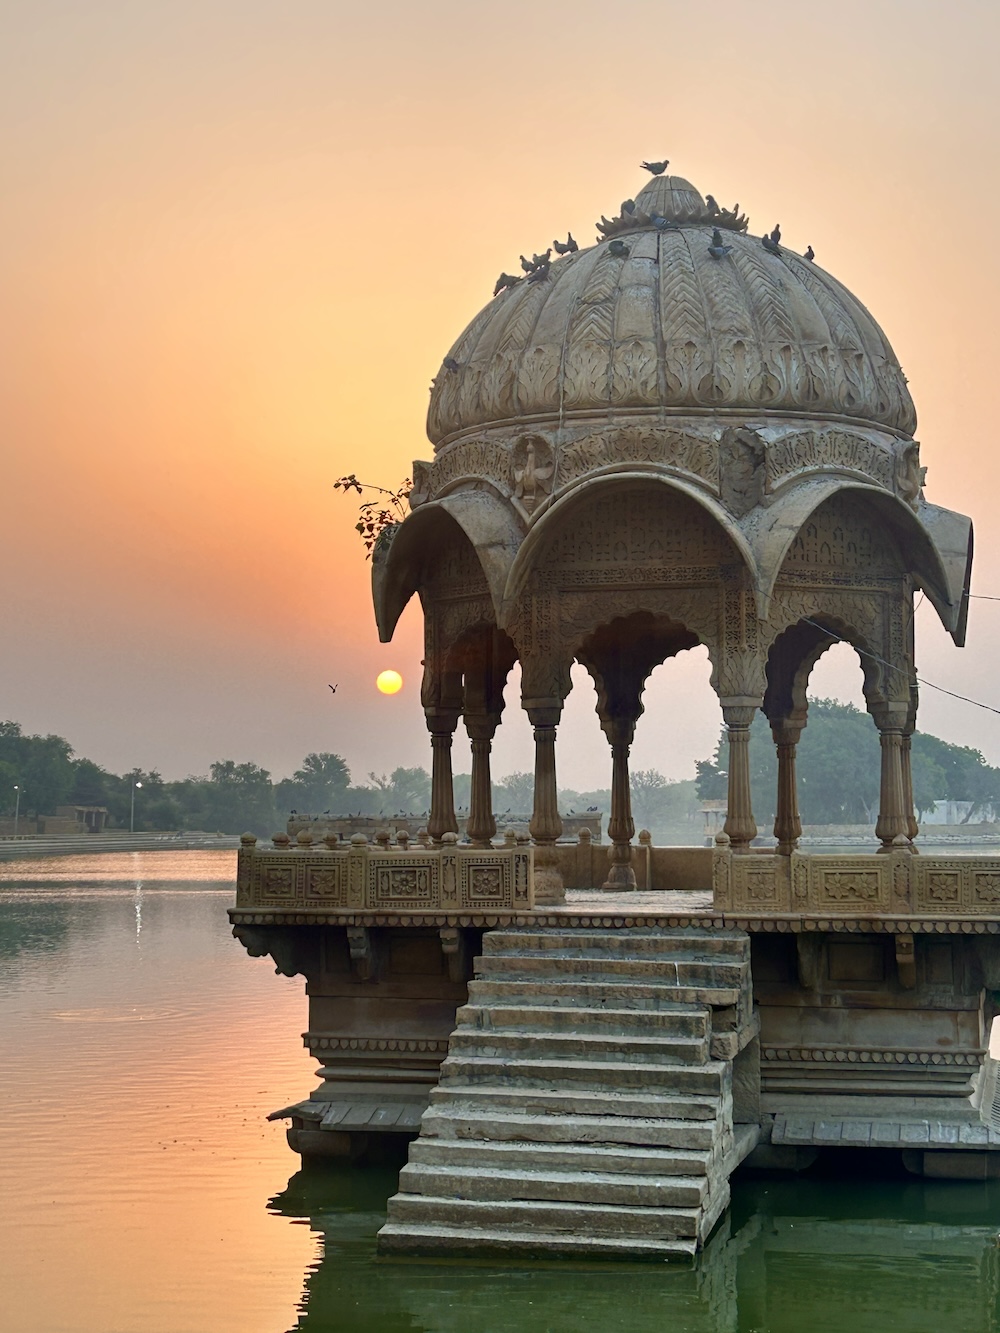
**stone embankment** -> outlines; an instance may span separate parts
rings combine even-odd
[[[166,851],[236,849],[239,845],[239,836],[202,833],[183,834],[121,833],[101,834],[76,837],[48,837],[41,835],[0,838],[0,860],[12,860],[42,856],[65,855],[101,855],[111,852],[134,851]]]
[[[734,1127],[733,1060],[754,1038],[748,937],[740,931],[660,928],[603,930],[525,927],[489,931],[436,1087],[378,1240],[381,1253],[465,1255],[585,1255],[608,1258],[687,1259],[701,1246],[729,1202],[729,1173],[758,1140],[758,1124]]]

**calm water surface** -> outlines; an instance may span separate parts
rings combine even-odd
[[[132,853],[0,864],[0,1328],[16,1333],[323,1333],[334,1330],[398,1333],[824,1333],[1000,1333],[1000,1184],[956,1185],[909,1180],[737,1181],[731,1213],[695,1269],[604,1266],[487,1267],[375,1261],[374,1238],[396,1180],[393,1169],[336,1168],[303,1176],[267,1112],[300,1097],[312,1086],[312,1063],[298,1043],[306,1018],[302,981],[276,977],[267,960],[251,960],[231,937],[226,916],[235,861],[232,851]]]

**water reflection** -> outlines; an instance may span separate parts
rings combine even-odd
[[[694,1267],[544,1264],[534,1267],[493,1265],[380,1262],[374,1258],[374,1237],[384,1218],[384,1198],[395,1187],[393,1172],[344,1167],[297,1174],[270,1206],[287,1216],[306,1218],[322,1238],[322,1259],[307,1272],[296,1333],[362,1333],[573,1333],[592,1329],[607,1333],[705,1333],[917,1333],[995,1333],[1000,1325],[1000,1249],[997,1245],[1000,1194],[995,1183],[969,1186],[929,1182],[742,1181],[735,1184],[733,1208]]]

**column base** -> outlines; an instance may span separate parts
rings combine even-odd
[[[535,845],[533,860],[534,896],[534,906],[551,906],[565,903],[565,888],[559,867],[558,854],[554,845]]]
[[[635,891],[637,886],[635,873],[631,864],[622,864],[616,863],[611,865],[607,879],[601,887],[604,892],[626,892]]]

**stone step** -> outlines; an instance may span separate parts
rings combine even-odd
[[[613,1092],[605,1090],[534,1088],[529,1087],[493,1086],[482,1083],[472,1087],[438,1086],[431,1091],[430,1107],[450,1106],[482,1121],[498,1110],[518,1110],[536,1115],[617,1117],[701,1121],[713,1123],[718,1115],[728,1109],[731,1099],[704,1095],[681,1095]],[[707,1147],[712,1143],[710,1138],[706,1143],[677,1145]],[[422,1133],[427,1120],[426,1111],[420,1126]]]
[[[652,1239],[638,1236],[618,1237],[550,1233],[534,1229],[471,1227],[465,1223],[456,1227],[433,1223],[421,1224],[388,1222],[378,1234],[377,1245],[380,1254],[405,1254],[420,1257],[441,1257],[478,1258],[484,1255],[503,1255],[518,1259],[583,1257],[594,1259],[627,1261],[686,1261],[692,1259],[696,1251],[696,1241],[688,1238]]]
[[[662,1115],[629,1114],[621,1108],[601,1113],[592,1105],[572,1096],[561,1099],[563,1106],[542,1109],[526,1106],[524,1097],[502,1100],[486,1097],[477,1106],[447,1094],[434,1099],[422,1118],[418,1143],[432,1140],[451,1143],[477,1142],[486,1139],[519,1147],[524,1144],[633,1146],[639,1154],[651,1148],[709,1155],[720,1146],[721,1139],[716,1118],[681,1114],[672,1106],[673,1115],[661,1106]]]
[[[655,1010],[535,1004],[465,1005],[458,1010],[456,1017],[459,1030],[500,1031],[513,1030],[552,1033],[558,1031],[648,1036],[661,1031],[674,1035],[697,1039],[711,1035],[711,1017],[709,1009],[666,1002]]]
[[[602,1204],[632,1208],[701,1208],[707,1199],[709,1182],[706,1176],[645,1175],[595,1171],[531,1170],[524,1165],[501,1168],[483,1165],[464,1167],[411,1162],[399,1174],[399,1192],[404,1195],[423,1195],[487,1202],[546,1201],[550,1202]]]
[[[743,961],[724,959],[672,958],[668,959],[591,956],[573,957],[539,951],[535,954],[499,955],[481,955],[474,960],[475,979],[501,978],[511,980],[563,979],[644,982],[670,987],[741,987],[749,976],[749,964]]]
[[[469,982],[469,997],[471,1002],[489,1007],[493,1004],[527,1003],[566,1007],[605,1007],[618,1009],[625,1007],[635,1010],[658,1010],[662,1005],[672,1007],[679,1003],[734,1011],[733,1023],[735,1027],[735,1011],[740,999],[740,988],[736,986],[708,986],[670,987],[660,984],[641,984],[622,981],[555,979],[511,979],[498,972],[494,977]],[[713,1015],[713,1026],[719,1025]]]
[[[612,1062],[634,1061],[647,1064],[662,1063],[674,1066],[681,1063],[702,1065],[709,1059],[709,1038],[679,1036],[666,1032],[652,1036],[605,1034],[590,1034],[578,1032],[549,1033],[542,1031],[511,1028],[500,1030],[461,1027],[450,1036],[449,1055],[475,1055],[513,1060],[523,1056],[542,1058]]]
[[[699,1065],[689,1065],[625,1061],[614,1064],[604,1061],[519,1056],[510,1058],[464,1054],[449,1054],[440,1066],[440,1087],[507,1084],[523,1088],[589,1088],[612,1092],[625,1091],[669,1093],[695,1093],[721,1097],[725,1089],[730,1067],[724,1062],[712,1061]]]
[[[398,1193],[388,1201],[387,1221],[401,1225],[434,1223],[469,1228],[508,1226],[523,1231],[538,1228],[543,1231],[598,1236],[635,1236],[660,1239],[697,1238],[700,1209],[676,1207],[640,1207],[572,1202],[526,1200],[473,1200]]]
[[[588,928],[555,928],[543,931],[510,928],[487,931],[483,938],[483,955],[508,955],[537,951],[575,957],[598,954],[663,957],[680,953],[702,957],[724,956],[742,961],[749,957],[749,943],[747,935],[737,931],[709,931],[699,928],[625,928],[612,930],[596,930]]]
[[[713,1170],[721,1156],[718,1150],[665,1149],[643,1145],[639,1151],[636,1147],[605,1146],[587,1143],[542,1143],[523,1140],[421,1138],[410,1144],[409,1161],[423,1165],[468,1168],[505,1169],[513,1165],[536,1172],[570,1171],[581,1172],[613,1172],[625,1176],[653,1174],[667,1176],[703,1177]]]

